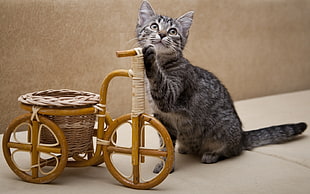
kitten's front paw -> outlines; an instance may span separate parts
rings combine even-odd
[[[144,62],[146,69],[148,69],[154,64],[155,60],[155,56],[156,54],[154,46],[150,45],[148,46],[143,48],[142,51],[143,52]]]
[[[162,169],[163,167],[163,162],[161,162],[157,164],[153,170],[153,174],[154,173],[158,174]]]
[[[160,171],[163,169],[164,163],[163,162],[159,162],[155,167],[153,170],[153,173],[157,174],[161,172]],[[173,167],[171,171],[170,172],[170,173],[174,172],[174,164]]]
[[[214,154],[204,153],[201,159],[201,162],[206,164],[210,164],[218,162],[219,158],[219,155]]]

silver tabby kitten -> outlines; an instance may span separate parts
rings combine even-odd
[[[139,45],[143,48],[144,60],[148,82],[148,91],[155,117],[161,121],[167,129],[174,143],[178,140],[179,148],[180,153],[200,154],[202,163],[214,163],[222,158],[226,158],[238,155],[245,149],[251,149],[255,147],[270,144],[278,143],[289,140],[294,136],[302,133],[307,127],[306,123],[293,124],[289,124],[244,132],[242,129],[242,124],[237,114],[232,100],[227,90],[221,83],[218,78],[208,71],[192,65],[188,60],[184,58],[182,52],[184,48],[189,34],[189,30],[193,19],[193,12],[189,12],[176,19],[155,14],[150,4],[144,0],[139,11],[138,22],[136,29],[138,41]],[[161,168],[161,164],[154,169],[154,172],[159,172]]]

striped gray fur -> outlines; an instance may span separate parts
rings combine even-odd
[[[163,123],[167,129],[174,143],[178,142],[180,153],[184,153],[197,154],[201,156],[201,162],[206,163],[214,163],[223,158],[227,158],[239,155],[244,150],[268,144],[280,143],[292,139],[292,137],[302,133],[308,127],[305,123],[281,125],[257,130],[244,132],[242,129],[242,123],[236,111],[231,97],[228,91],[216,76],[210,72],[197,66],[192,65],[183,55],[183,50],[187,41],[190,27],[192,23],[194,12],[189,12],[178,18],[174,19],[169,17],[156,14],[148,2],[144,0],[139,11],[138,23],[136,29],[137,37],[139,45],[143,48],[144,60],[146,70],[147,84],[147,91],[153,111],[155,117]],[[161,168],[161,164],[153,170],[158,173]]]

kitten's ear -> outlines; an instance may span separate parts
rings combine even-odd
[[[147,20],[156,15],[155,14],[155,13],[153,9],[148,1],[143,1],[140,8],[138,18],[138,25],[140,26],[144,24]]]
[[[189,33],[189,30],[191,26],[193,19],[194,11],[190,11],[183,15],[178,18],[177,18],[176,22],[177,20],[181,25],[185,35],[187,37]]]

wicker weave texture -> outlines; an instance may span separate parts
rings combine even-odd
[[[87,106],[97,104],[99,101],[100,96],[97,94],[92,93],[83,91],[78,91],[66,89],[57,90],[49,89],[51,90],[47,90],[29,93],[22,95],[18,98],[18,101],[24,103],[24,104],[41,106],[54,107],[66,107]]]
[[[90,114],[89,115],[85,115],[63,116],[53,116],[47,115],[48,118],[54,122],[61,128],[68,143],[68,155],[73,157],[73,154],[84,153],[92,149],[92,138],[94,134],[94,124],[96,119],[95,114]],[[52,144],[56,143],[55,136],[47,129],[43,128],[41,132],[40,142],[46,144]]]

